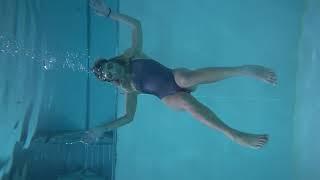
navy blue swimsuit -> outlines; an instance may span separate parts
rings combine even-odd
[[[135,59],[130,61],[130,70],[132,75],[132,79],[136,89],[143,93],[148,94],[152,94],[156,96],[161,99],[166,96],[174,94],[181,91],[188,92],[192,92],[188,89],[179,87],[176,83],[174,79],[174,75],[173,74],[172,69],[168,68],[156,61],[151,59]]]

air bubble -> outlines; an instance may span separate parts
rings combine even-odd
[[[11,56],[17,56],[21,57],[23,56],[28,57],[34,62],[39,64],[42,69],[46,70],[59,69],[57,70],[67,69],[80,72],[92,73],[86,69],[87,60],[92,57],[88,55],[89,49],[84,49],[81,51],[74,51],[68,50],[64,52],[56,53],[51,52],[47,49],[41,50],[30,48],[26,48],[24,47],[16,41],[11,39],[4,35],[0,35],[0,53]]]

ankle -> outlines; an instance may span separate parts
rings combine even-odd
[[[226,136],[228,136],[233,142],[239,135],[239,131],[238,131],[235,129],[229,129],[231,130],[227,131]]]

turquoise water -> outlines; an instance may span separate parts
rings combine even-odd
[[[191,69],[209,66],[230,66],[246,64],[259,64],[273,68],[279,76],[279,84],[276,88],[255,80],[243,78],[236,78],[210,85],[201,86],[194,94],[200,101],[207,105],[232,127],[248,132],[258,133],[263,132],[270,134],[270,142],[264,149],[257,151],[240,147],[230,141],[222,135],[204,126],[184,112],[175,112],[161,104],[157,99],[146,95],[140,98],[136,119],[131,125],[118,130],[118,160],[116,172],[117,179],[241,179],[294,179],[293,128],[293,112],[294,106],[298,43],[301,30],[301,21],[304,3],[300,1],[206,1],[176,1],[168,3],[156,1],[142,1],[136,2],[120,1],[120,11],[125,12],[138,18],[143,22],[145,52],[152,57],[171,67],[186,67]],[[120,48],[128,46],[129,33],[124,29],[120,28]],[[144,4],[139,6],[134,4]]]
[[[1,102],[0,141],[6,144],[0,148],[0,178],[8,173],[12,176],[27,163],[26,179],[71,179],[84,169],[91,172],[90,176],[102,179],[135,180],[217,179],[222,180],[254,180],[258,179],[313,180],[319,179],[320,175],[316,168],[319,160],[320,147],[316,140],[319,135],[316,128],[319,124],[315,117],[319,117],[318,89],[317,82],[319,62],[319,11],[320,6],[317,1],[279,0],[212,1],[206,0],[200,1],[182,0],[170,1],[142,0],[132,1],[124,0],[116,1],[110,0],[106,1],[114,10],[138,18],[142,23],[144,52],[154,59],[171,68],[183,67],[193,69],[211,66],[234,66],[246,64],[260,64],[274,69],[278,76],[278,85],[274,87],[254,79],[238,77],[216,83],[199,86],[193,96],[209,107],[225,122],[232,127],[246,132],[257,133],[266,133],[270,135],[270,141],[263,149],[255,150],[242,147],[234,143],[218,132],[205,126],[185,112],[178,112],[167,107],[155,97],[150,95],[139,95],[134,121],[107,135],[106,140],[94,145],[82,144],[78,137],[57,138],[46,143],[38,136],[42,133],[54,133],[72,130],[84,130],[104,122],[113,120],[124,113],[123,94],[110,85],[99,82],[87,70],[97,57],[112,57],[122,52],[131,45],[130,28],[123,24],[95,16],[89,11],[87,1],[83,0],[57,1],[42,0],[26,1],[0,0],[0,97]],[[21,147],[27,149],[21,153]],[[32,137],[38,140],[31,142]]]

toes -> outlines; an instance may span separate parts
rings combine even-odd
[[[268,82],[275,84],[276,84],[277,80],[277,77],[275,73],[271,71],[267,73],[267,78],[266,78]]]
[[[268,75],[269,78],[272,79],[276,79],[276,74],[273,72],[269,72]]]
[[[263,144],[259,144],[255,146],[257,150],[258,149],[259,149],[263,147]]]
[[[263,139],[259,140],[259,143],[267,143],[268,141],[268,139]]]
[[[254,144],[256,145],[252,145],[251,148],[258,149],[262,148],[264,144]]]
[[[259,149],[263,147],[265,145],[265,141],[264,143],[261,142],[257,144],[256,143],[255,148]]]
[[[266,81],[271,84],[273,85],[277,85],[277,80],[273,78],[267,78]]]
[[[262,135],[262,137],[261,135],[257,144],[257,147],[260,148],[264,146],[268,141],[268,135]]]
[[[267,142],[267,139],[261,139],[258,141],[258,144],[264,143],[263,144]]]
[[[257,141],[253,144],[252,148],[257,149],[259,149],[263,147],[268,141],[268,135],[261,135],[257,137]]]
[[[275,82],[276,80],[277,82],[277,78],[275,74],[274,74],[270,76],[269,75],[269,79]]]
[[[260,141],[268,141],[268,137],[269,139],[268,135],[263,135],[261,136],[260,137]]]
[[[258,145],[263,145],[267,143],[267,141],[260,141],[259,140]]]
[[[255,149],[259,149],[263,147],[268,141],[269,140],[269,136],[266,134],[261,135],[255,134],[248,134],[244,133],[244,134],[240,140],[239,143],[245,146]]]

